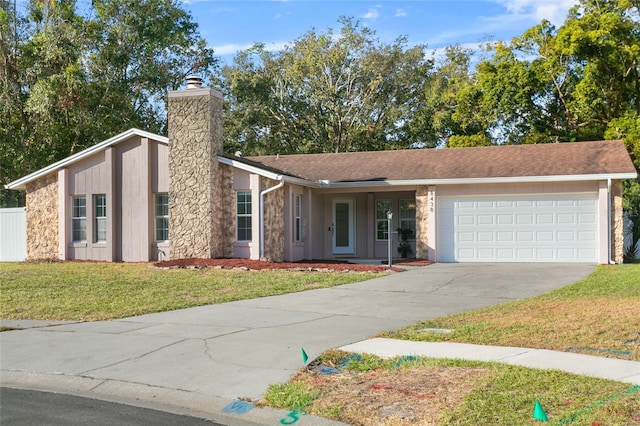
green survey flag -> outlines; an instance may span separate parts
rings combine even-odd
[[[533,416],[536,419],[544,422],[548,422],[548,418],[539,400],[536,400]]]

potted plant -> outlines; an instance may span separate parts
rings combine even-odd
[[[412,252],[411,244],[407,241],[412,238],[414,233],[412,229],[408,228],[397,228],[398,233],[400,241],[399,245],[397,249],[402,258],[407,258]]]

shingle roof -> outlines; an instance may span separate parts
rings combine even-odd
[[[580,175],[601,175],[622,174],[635,175],[636,171],[622,141],[598,141],[592,142],[477,147],[469,148],[424,149],[344,153],[267,156],[255,156],[245,158],[255,165],[279,171],[284,174],[313,181],[345,182],[423,180],[555,176]]]

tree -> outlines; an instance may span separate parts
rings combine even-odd
[[[491,135],[495,143],[532,143],[602,139],[607,126],[611,121],[628,113],[638,114],[640,105],[640,19],[637,0],[581,0],[580,4],[572,9],[566,21],[557,29],[545,20],[508,43],[500,42],[493,44],[491,57],[478,63],[473,78],[473,85],[466,87],[457,94],[457,108],[451,117],[462,127],[481,118],[478,133]]]
[[[89,7],[84,3],[79,8],[75,0],[31,0],[23,17],[14,2],[3,1],[0,16],[0,53],[2,93],[0,97],[0,135],[2,142],[0,153],[0,184],[4,184],[72,154],[131,127],[160,132],[166,130],[165,97],[168,90],[175,89],[183,82],[185,75],[197,71],[206,78],[215,70],[216,60],[197,32],[197,26],[177,0],[94,0]]]
[[[474,99],[473,93],[477,93],[471,79],[470,65],[473,54],[472,50],[463,48],[459,44],[445,48],[443,57],[436,63],[434,71],[427,82],[424,92],[425,100],[425,107],[417,112],[420,121],[426,128],[433,127],[433,138],[439,146],[451,146],[451,138],[455,136],[459,138],[457,143],[468,146],[473,145],[472,141],[462,142],[463,139],[481,134],[486,130],[486,125],[482,117],[476,114],[476,109],[468,108],[470,99]]]
[[[424,99],[420,94],[432,68],[432,61],[425,59],[425,46],[407,47],[405,38],[400,38],[391,44],[381,44],[371,30],[350,19],[343,18],[340,33],[310,31],[280,52],[267,52],[261,44],[239,54],[233,65],[223,68],[224,84],[228,107],[226,124],[227,148],[240,149],[247,153],[275,153],[333,152],[390,149],[410,146],[428,141],[429,129],[416,124],[415,119]]]

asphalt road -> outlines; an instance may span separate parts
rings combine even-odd
[[[2,387],[0,391],[0,423],[4,426],[14,425],[23,426],[41,425],[54,426],[95,425],[111,426],[115,425],[148,426],[224,426],[219,424],[201,419],[126,405],[62,394],[17,389]]]

